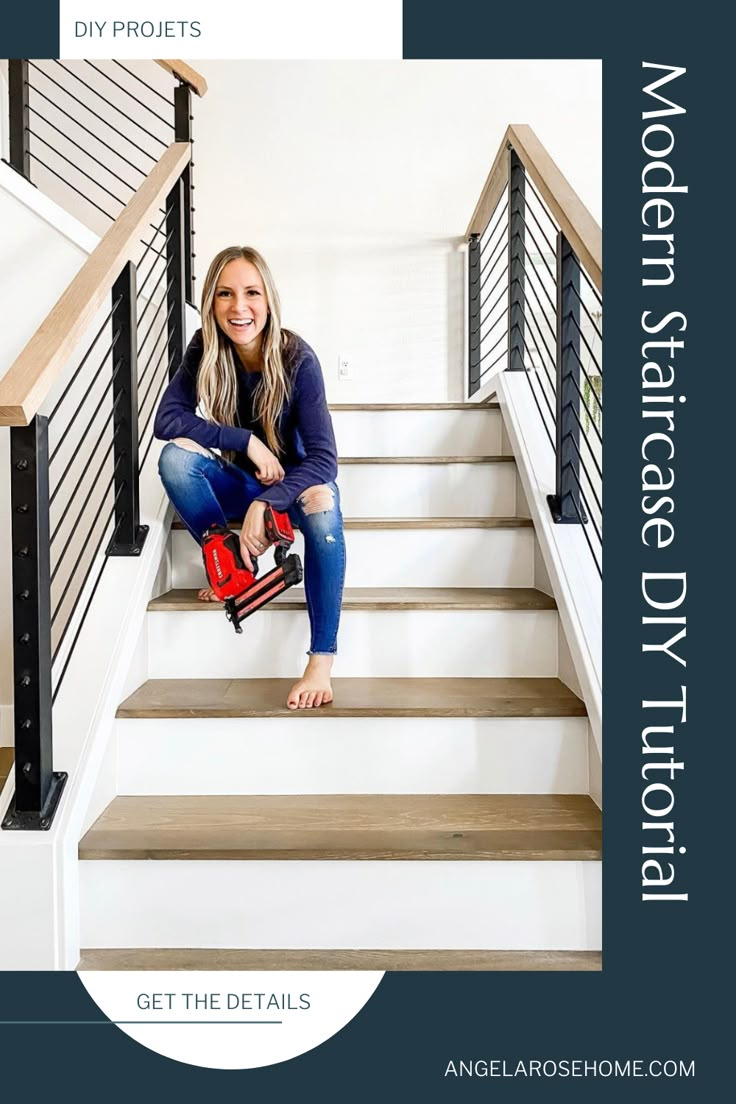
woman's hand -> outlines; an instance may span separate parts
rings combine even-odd
[[[249,571],[253,571],[252,557],[257,557],[265,552],[269,544],[265,531],[264,516],[267,503],[255,500],[250,505],[243,521],[240,534],[240,549],[244,564]]]
[[[270,486],[282,480],[285,473],[283,468],[276,456],[252,433],[247,446],[247,455],[256,468],[256,478],[266,486]]]

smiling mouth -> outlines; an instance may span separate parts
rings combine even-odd
[[[252,325],[253,321],[252,319],[244,320],[234,320],[229,320],[229,324],[237,328],[246,328],[251,325]]]

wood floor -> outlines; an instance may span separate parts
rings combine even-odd
[[[382,950],[362,949],[312,950],[190,949],[133,948],[129,949],[83,949],[77,969],[81,971],[118,970],[290,971],[329,970],[429,971],[601,971],[601,953],[592,951],[509,951],[487,950]]]
[[[344,530],[403,529],[455,529],[464,528],[501,529],[532,528],[532,518],[513,516],[457,517],[443,517],[382,518],[378,517],[362,518],[343,518]],[[184,523],[176,517],[172,523],[172,530],[185,530]],[[227,524],[232,528],[239,528],[243,518],[233,518]]]
[[[465,587],[459,588],[433,588],[354,587],[345,589],[341,606],[342,611],[353,610],[552,610],[557,608],[554,599],[543,591],[534,588],[510,587],[486,588]],[[198,589],[173,589],[149,602],[148,609],[153,612],[219,611],[221,604],[216,602],[202,602],[197,597]],[[292,588],[273,600],[268,607],[272,610],[307,610],[304,588]]]
[[[438,465],[445,466],[451,464],[480,464],[515,463],[515,458],[510,455],[486,455],[482,456],[464,455],[451,455],[449,456],[377,456],[351,457],[341,457],[339,461],[340,467],[351,465]]]
[[[318,710],[290,711],[284,704],[292,682],[287,679],[153,679],[145,682],[121,703],[116,714],[120,718],[299,717],[472,717],[580,717],[586,714],[584,703],[557,678],[339,678],[332,681],[336,700]]]
[[[14,748],[0,747],[0,790],[2,789],[12,768],[14,760]]]
[[[470,405],[466,402],[416,403],[387,403],[329,404],[330,411],[362,411],[366,412],[377,411],[450,411],[454,410],[469,411],[500,409],[500,405],[496,400]]]
[[[599,860],[601,855],[601,812],[588,795],[358,794],[290,795],[137,796],[117,796],[80,841],[79,858],[91,860],[412,860],[492,861],[499,860]]]

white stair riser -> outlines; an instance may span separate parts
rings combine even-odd
[[[118,745],[117,794],[137,795],[409,793],[566,794],[587,792],[587,726],[585,718],[331,718],[302,712],[293,718],[121,719],[116,722]]]
[[[457,410],[431,411],[332,411],[339,457],[364,456],[411,456],[496,455],[502,452],[502,422],[500,410],[476,410],[468,411]]]
[[[343,677],[424,677],[557,676],[557,611],[433,610],[343,610],[338,637],[339,654],[334,673]],[[294,677],[305,662],[305,654],[310,642],[307,610],[286,611],[265,607],[244,623],[242,635],[237,636],[220,607],[205,611],[149,612],[149,678],[236,678]]]
[[[369,861],[162,861],[84,861],[80,863],[81,945],[87,948],[137,947],[322,948],[395,948],[597,950],[601,947],[600,862]]]
[[[532,528],[496,529],[471,528],[426,530],[414,529],[345,530],[347,558],[346,587],[489,587],[534,585],[534,537]],[[173,530],[171,537],[173,571],[172,584],[173,588],[197,588],[206,584],[200,548],[187,531]],[[303,538],[297,530],[295,548],[303,560]],[[274,566],[272,554],[263,559],[262,572]]]
[[[515,464],[506,462],[493,463],[413,464],[370,464],[340,465],[338,477],[343,517],[460,517],[511,516],[515,514],[516,504]]]

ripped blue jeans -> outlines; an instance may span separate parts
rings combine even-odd
[[[254,476],[213,453],[204,454],[179,446],[170,440],[160,453],[159,472],[168,496],[194,539],[201,544],[202,534],[213,524],[227,525],[228,519],[243,518],[252,501],[262,493],[264,488]],[[346,555],[339,492],[335,482],[327,484],[333,494],[333,504],[330,510],[307,513],[299,498],[288,511],[292,526],[300,528],[304,539],[304,586],[311,630],[310,654],[335,654],[345,572]]]

